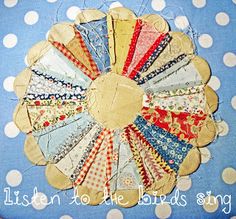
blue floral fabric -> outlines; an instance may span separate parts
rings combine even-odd
[[[93,21],[86,23],[82,23],[78,25],[77,24],[77,28],[80,32],[87,46],[89,51],[98,67],[101,72],[108,72],[110,69],[110,59],[108,45],[107,21],[106,17],[105,17],[100,20],[94,21]]]

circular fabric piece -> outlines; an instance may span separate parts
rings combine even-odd
[[[118,128],[122,128],[133,122],[137,115],[141,110],[144,91],[133,81],[126,77],[116,74],[110,73],[103,76],[98,77],[91,85],[88,92],[88,105],[89,113],[99,122],[106,127],[113,129]]]

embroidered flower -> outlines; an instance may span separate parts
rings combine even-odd
[[[135,185],[135,180],[133,174],[129,173],[126,172],[125,174],[124,172],[120,178],[120,183],[122,187],[131,187]]]

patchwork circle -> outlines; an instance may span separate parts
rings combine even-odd
[[[143,194],[159,196],[171,193],[175,186],[186,192],[191,186],[191,179],[188,175],[196,171],[200,164],[211,160],[203,154],[209,150],[201,148],[214,141],[218,130],[212,115],[218,109],[218,97],[212,87],[211,72],[208,63],[194,53],[195,49],[191,38],[184,33],[170,31],[168,23],[159,15],[155,14],[138,17],[129,9],[121,7],[111,7],[107,14],[95,9],[81,10],[75,5],[67,10],[67,15],[74,23],[65,22],[56,24],[49,30],[47,40],[39,42],[30,49],[26,57],[28,66],[14,80],[12,88],[4,87],[11,92],[13,87],[19,101],[14,113],[14,121],[6,125],[5,131],[9,137],[15,137],[20,130],[27,135],[23,152],[34,165],[46,165],[46,177],[49,184],[58,190],[74,189],[84,204],[97,205],[103,203],[109,196],[118,206],[129,207],[136,205]],[[164,211],[160,208],[155,209],[157,216],[168,217],[172,212],[168,205]],[[181,17],[174,21],[181,30],[187,28],[189,23]],[[33,206],[39,210],[46,206]],[[159,10],[154,0],[153,7]],[[14,125],[15,133],[9,130]],[[206,206],[206,211],[214,211]],[[195,0],[192,4],[200,6]],[[40,195],[47,201],[45,194]],[[122,196],[122,201],[115,198]],[[177,183],[177,179],[183,179]]]

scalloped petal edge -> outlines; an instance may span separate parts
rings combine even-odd
[[[73,188],[73,184],[71,180],[65,175],[53,164],[47,164],[45,171],[45,175],[49,184],[53,187],[57,189],[64,190]]]
[[[28,51],[27,56],[27,61],[29,65],[30,66],[31,66],[45,54],[52,46],[50,42],[46,41],[41,41],[39,42],[31,47],[32,48]]]
[[[27,133],[31,132],[32,131],[32,127],[31,122],[29,118],[27,107],[25,103],[22,102],[24,101],[20,101],[17,105],[13,114],[13,120],[16,125],[22,132]]]
[[[58,23],[52,26],[50,30],[49,29],[48,40],[50,42],[59,42],[65,45],[66,45],[75,37],[75,33],[73,25],[73,23],[63,22],[59,23]]]
[[[25,68],[21,73],[17,75],[14,81],[13,88],[16,95],[19,99],[23,98],[27,90],[28,85],[30,81],[32,75],[32,71],[28,68]]]
[[[82,11],[76,16],[75,22],[73,22],[77,25],[81,23],[85,23],[101,19],[107,15],[99,10],[95,9],[87,9]]]
[[[36,165],[38,165],[43,166],[47,164],[47,163],[42,152],[33,135],[31,134],[29,134],[26,136],[24,148],[24,152],[29,161]]]
[[[108,13],[109,14],[111,15],[113,19],[127,20],[132,19],[136,19],[136,15],[132,12],[134,11],[129,10],[128,8],[122,7],[117,7],[115,8],[111,8]]]
[[[154,25],[155,28],[160,32],[167,33],[169,30],[169,26],[165,19],[159,15],[155,14],[146,14],[141,16],[138,18],[150,24]]]
[[[201,163],[201,157],[199,149],[195,147],[190,150],[185,158],[181,164],[179,169],[178,174],[180,176],[185,176],[190,174],[196,171],[200,165]]]

